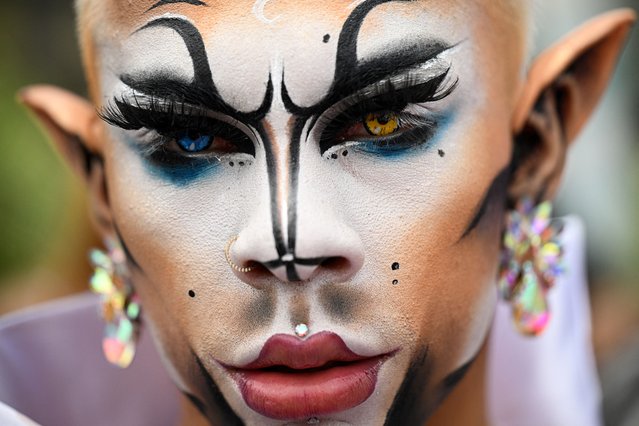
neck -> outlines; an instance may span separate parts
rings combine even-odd
[[[451,392],[427,423],[430,426],[470,425],[477,426],[488,426],[487,410],[486,379],[488,343],[485,343],[482,348],[477,358],[457,387]]]

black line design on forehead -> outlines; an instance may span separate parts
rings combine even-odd
[[[148,9],[147,12],[154,9],[165,5],[172,4],[181,3],[185,3],[196,6],[208,6],[205,2],[198,0],[160,0]]]
[[[264,117],[270,108],[273,97],[273,86],[271,76],[269,75],[266,92],[262,104],[257,110],[247,113],[239,111],[223,100],[214,84],[205,45],[201,34],[193,24],[183,18],[171,17],[166,17],[153,20],[135,31],[134,34],[152,28],[167,28],[176,32],[183,40],[191,58],[194,71],[194,78],[192,82],[188,83],[179,80],[172,76],[165,73],[155,74],[134,75],[125,74],[120,76],[121,81],[134,90],[155,99],[161,99],[183,103],[226,114],[244,122],[250,125],[254,125]]]
[[[396,2],[411,2],[415,0],[371,0],[356,7],[346,21],[340,33],[339,37],[335,62],[335,74],[332,85],[325,97],[315,105],[305,108],[297,106],[293,101],[290,96],[284,80],[282,84],[282,98],[287,110],[297,115],[306,116],[314,115],[343,99],[361,90],[390,76],[395,75],[424,63],[436,57],[453,46],[438,40],[418,40],[398,50],[391,51],[386,55],[359,62],[357,58],[357,43],[360,30],[366,17],[375,7],[385,3]]]

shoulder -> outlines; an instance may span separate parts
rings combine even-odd
[[[0,424],[7,426],[38,426],[38,424],[34,422],[7,405],[0,401]]]
[[[53,425],[80,424],[104,425],[175,424],[179,413],[178,394],[164,369],[148,333],[143,332],[138,348],[136,359],[127,370],[119,369],[107,363],[102,353],[102,336],[104,326],[99,316],[99,298],[88,293],[45,304],[0,318],[0,400],[39,422]],[[157,419],[157,423],[148,423],[148,419]]]

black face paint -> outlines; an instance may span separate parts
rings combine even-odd
[[[206,6],[208,5],[204,2],[199,0],[160,0],[148,9],[147,12],[156,8],[169,4],[184,3],[196,6]]]
[[[279,259],[268,262],[264,265],[268,267],[285,265],[288,281],[299,281],[295,265],[302,265],[295,252],[297,224],[297,185],[299,170],[299,152],[302,139],[302,131],[310,120],[309,133],[321,112],[341,99],[376,82],[389,75],[425,62],[433,58],[450,46],[437,42],[414,49],[404,49],[388,57],[357,63],[357,39],[364,20],[373,9],[382,4],[393,2],[403,2],[412,0],[370,0],[356,7],[345,22],[339,36],[336,59],[336,71],[332,85],[324,99],[315,105],[307,108],[298,107],[290,97],[283,74],[281,95],[285,108],[296,117],[290,142],[290,189],[288,203],[288,244],[277,243],[282,233],[275,228],[280,226],[274,220],[281,217],[277,211],[276,190],[272,176],[274,170],[269,166],[269,179],[271,183],[272,215]],[[268,159],[272,154],[268,148],[267,153],[267,165],[275,162]],[[330,158],[337,159],[337,153]],[[265,141],[265,146],[270,145]]]
[[[196,295],[194,291],[193,290],[189,290],[188,293],[188,294],[191,298],[195,298]]]
[[[276,301],[274,293],[268,290],[265,290],[251,300],[243,310],[243,329],[247,329],[255,332],[267,326],[272,321],[275,314],[276,306]]]
[[[432,366],[428,356],[428,346],[424,346],[416,355],[411,362],[401,386],[386,417],[385,426],[408,425],[424,425],[431,409],[427,401],[428,385],[431,378]]]
[[[506,191],[511,172],[511,167],[506,167],[494,179],[485,193],[485,195],[475,210],[475,213],[465,231],[460,239],[460,241],[467,237],[481,222],[486,215],[487,211],[491,209],[497,209],[502,210],[506,204]]]
[[[205,418],[206,416],[206,408],[204,404],[200,399],[193,395],[185,391],[181,391]]]
[[[298,281],[300,280],[295,267],[297,260],[294,253],[295,248],[296,214],[295,202],[291,203],[291,199],[297,196],[297,168],[299,165],[299,136],[301,132],[300,124],[298,120],[294,129],[290,146],[291,169],[289,183],[291,190],[289,194],[288,207],[289,218],[288,235],[288,241],[285,241],[281,227],[281,215],[277,200],[276,163],[268,137],[263,126],[258,126],[258,131],[264,142],[265,152],[268,172],[271,203],[271,211],[272,225],[276,249],[278,253],[278,259],[262,263],[264,266],[270,269],[276,268],[284,265],[286,269],[287,279],[290,281]]]
[[[204,379],[206,386],[204,390],[209,400],[210,404],[206,404],[194,397],[190,398],[198,408],[209,421],[213,425],[222,425],[241,426],[245,424],[242,421],[232,409],[222,394],[212,377],[208,372],[197,355],[193,352],[193,356],[196,362],[198,375],[199,379]]]
[[[126,257],[130,264],[140,271],[143,272],[143,271],[139,264],[129,249],[128,246],[122,236],[116,223],[114,221],[113,225],[114,231],[122,247]]]
[[[398,262],[394,262],[391,267],[392,270],[395,271],[400,269],[400,264]]]
[[[320,305],[329,315],[333,321],[344,322],[351,322],[357,317],[358,311],[365,303],[355,291],[347,286],[342,285],[331,284],[322,287],[319,292],[319,297]]]
[[[267,89],[261,106],[255,111],[248,113],[243,113],[232,107],[222,99],[213,81],[207,53],[202,36],[194,25],[182,18],[165,17],[153,20],[135,31],[138,32],[151,28],[162,27],[174,30],[183,40],[191,58],[194,71],[194,79],[192,83],[185,83],[164,75],[138,76],[124,75],[119,77],[124,84],[139,92],[154,98],[171,101],[177,101],[226,114],[243,122],[251,127],[264,118],[271,106],[273,95],[272,81],[270,75],[267,84]]]
[[[323,41],[324,43],[328,43],[330,39],[330,34],[325,34],[323,37]]]
[[[444,156],[445,158],[445,151],[441,149],[439,149],[438,152],[439,156],[443,158]]]
[[[356,7],[345,22],[339,36],[336,59],[336,72],[330,90],[322,101],[309,108],[301,108],[295,105],[288,95],[285,82],[282,75],[282,97],[285,107],[296,117],[291,131],[290,152],[290,189],[288,207],[287,241],[284,241],[280,214],[277,199],[277,167],[267,134],[261,122],[271,107],[273,98],[273,88],[270,74],[265,96],[261,106],[254,112],[242,113],[233,108],[220,97],[212,78],[212,73],[202,36],[192,23],[180,17],[161,17],[153,20],[136,31],[160,27],[172,29],[183,39],[191,58],[194,70],[194,79],[192,83],[185,83],[166,76],[121,76],[122,81],[137,92],[166,101],[180,102],[225,114],[247,125],[259,135],[264,143],[270,192],[273,234],[279,259],[264,263],[269,268],[285,265],[288,279],[292,281],[300,280],[295,265],[319,265],[324,259],[299,258],[296,254],[297,198],[297,184],[299,169],[299,152],[303,130],[309,120],[314,123],[324,109],[352,93],[393,74],[425,62],[450,47],[438,41],[420,44],[413,49],[402,49],[386,57],[357,62],[357,39],[363,22],[368,14],[378,5],[393,2],[405,2],[411,0],[370,0]],[[254,147],[243,151],[255,155]],[[172,2],[160,1],[156,7]],[[141,124],[136,128],[149,127]]]
[[[470,361],[463,365],[459,368],[448,375],[446,377],[442,383],[441,387],[442,399],[450,393],[461,381],[465,376],[468,371],[472,366],[477,358],[477,355],[470,360]]]

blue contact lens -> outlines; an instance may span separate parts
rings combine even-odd
[[[189,152],[199,152],[204,150],[208,148],[212,143],[213,137],[209,135],[204,135],[197,133],[189,132],[185,132],[177,138],[177,143],[184,151]]]

